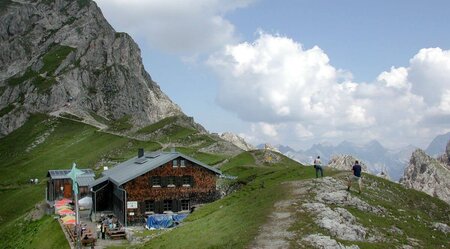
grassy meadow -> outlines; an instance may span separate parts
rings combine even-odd
[[[260,226],[264,224],[276,201],[285,197],[286,191],[280,183],[284,181],[304,179],[313,177],[313,172],[285,157],[279,163],[257,165],[253,157],[262,158],[261,152],[245,152],[232,159],[220,169],[225,173],[239,177],[235,180],[243,186],[237,191],[215,202],[204,206],[192,214],[185,220],[183,225],[170,232],[166,233],[136,248],[186,248],[187,244],[191,248],[245,248],[257,234]]]
[[[103,166],[110,166],[134,156],[140,147],[148,151],[161,149],[168,150],[176,144],[177,150],[210,165],[221,164],[220,169],[224,174],[238,177],[232,180],[218,180],[223,184],[237,187],[229,195],[212,203],[206,204],[187,217],[182,225],[168,231],[147,231],[138,236],[146,236],[151,234],[154,238],[142,244],[116,246],[111,248],[236,248],[247,248],[274,209],[274,202],[289,198],[287,187],[283,182],[315,178],[315,171],[310,167],[305,167],[281,155],[269,163],[265,159],[273,157],[260,150],[242,153],[234,157],[198,151],[212,144],[214,140],[208,136],[174,124],[172,119],[167,119],[138,131],[138,134],[157,134],[153,142],[145,142],[101,132],[90,126],[71,120],[54,118],[43,115],[35,115],[22,127],[0,140],[0,196],[2,203],[0,210],[0,248],[68,248],[68,244],[57,222],[49,215],[33,222],[26,218],[28,213],[45,198],[45,184],[46,174],[49,169],[69,169],[74,161],[81,168],[93,168],[98,174]],[[442,245],[450,245],[449,235],[429,228],[435,222],[450,223],[450,207],[446,203],[417,191],[405,189],[398,184],[370,175],[365,175],[365,191],[358,197],[371,205],[382,207],[388,211],[389,218],[374,215],[349,207],[348,211],[354,215],[359,222],[368,228],[380,231],[387,239],[382,242],[360,242],[338,241],[344,245],[357,245],[361,248],[399,248],[414,238],[421,248],[442,248]],[[327,231],[317,226],[313,221],[313,214],[299,213],[289,230],[294,232],[297,238],[313,233],[321,233],[327,235]],[[325,175],[343,179],[344,173],[325,169]],[[39,184],[29,184],[29,178],[39,178]],[[394,226],[404,232],[400,235],[391,231]],[[171,131],[175,132],[163,137],[162,133]]]
[[[17,240],[25,240],[30,237],[30,232],[36,235],[38,231],[27,229],[29,221],[23,220],[26,213],[34,209],[35,205],[45,199],[46,174],[49,169],[70,169],[74,161],[81,168],[94,168],[98,166],[111,165],[125,160],[134,155],[139,147],[149,151],[162,148],[158,143],[150,142],[144,142],[97,131],[95,128],[81,123],[66,119],[59,119],[42,115],[35,115],[23,126],[0,140],[0,193],[0,198],[3,202],[0,206],[0,248],[31,248],[22,244],[17,244]],[[51,222],[43,222],[39,227],[41,233],[50,229]],[[54,240],[66,241],[60,229],[56,229],[61,235]],[[28,184],[31,178],[39,178],[39,184]],[[99,164],[100,160],[104,163]]]

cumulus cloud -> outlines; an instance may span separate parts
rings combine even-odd
[[[318,46],[308,50],[303,50],[302,46],[294,41],[285,37],[275,36],[260,32],[260,37],[253,43],[243,43],[232,46],[227,46],[222,52],[212,55],[208,62],[222,77],[223,81],[219,93],[218,100],[221,105],[237,113],[242,119],[254,122],[262,121],[269,122],[309,119],[329,117],[335,111],[332,103],[340,100],[331,95],[333,91],[351,91],[351,88],[334,84],[340,76],[339,71],[329,65],[329,58]]]
[[[127,31],[134,37],[139,39],[144,38],[152,47],[174,53],[185,55],[195,54],[211,50],[236,41],[236,37],[234,25],[225,18],[225,14],[236,9],[248,6],[254,0],[169,0],[154,0],[150,1],[132,0],[95,0],[100,7],[107,18],[118,31]]]
[[[220,75],[221,81],[217,101],[223,107],[237,114],[241,119],[265,126],[257,125],[253,126],[253,132],[259,132],[264,136],[270,135],[278,139],[295,136],[298,140],[336,138],[367,141],[375,138],[389,145],[398,144],[399,140],[408,143],[418,141],[424,137],[429,138],[430,134],[438,131],[430,129],[429,122],[433,123],[433,128],[443,132],[450,129],[441,123],[450,118],[450,52],[437,48],[422,49],[411,59],[408,67],[393,67],[388,71],[382,72],[372,83],[354,82],[350,73],[336,68],[332,66],[326,53],[316,46],[307,50],[299,43],[287,37],[260,32],[258,38],[252,43],[245,42],[227,47],[209,57],[208,64]],[[425,123],[425,119],[434,120]]]
[[[265,137],[273,138],[272,139],[278,136],[277,128],[276,125],[274,125],[262,122],[257,123],[252,125],[252,130],[256,131],[260,131]]]
[[[426,49],[422,49],[410,60],[410,64],[408,78],[412,85],[411,92],[419,96],[423,97],[425,102],[430,106],[436,105],[443,99],[442,90],[450,88],[450,50],[445,51],[439,48],[428,48]]]
[[[247,137],[266,139],[266,141],[293,141],[362,140],[377,139],[387,145],[399,144],[397,142],[412,143],[430,138],[438,133],[448,132],[450,120],[450,51],[439,48],[424,48],[411,58],[408,65],[403,67],[393,67],[381,73],[371,82],[354,82],[351,72],[334,67],[325,51],[319,47],[305,48],[298,42],[284,36],[269,34],[261,31],[253,42],[239,42],[234,25],[226,18],[227,14],[240,8],[247,8],[254,0],[154,0],[150,1],[132,0],[95,0],[109,21],[119,31],[126,31],[136,39],[148,41],[150,47],[183,56],[185,61],[198,60],[197,54],[214,52],[206,63],[217,72],[221,80],[216,101],[224,108],[237,114],[239,118],[253,124]]]

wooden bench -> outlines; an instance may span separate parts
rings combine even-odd
[[[95,246],[96,240],[95,238],[91,237],[89,238],[83,238],[81,241],[82,245],[84,246],[88,246],[88,245],[92,247]]]
[[[76,237],[74,229],[74,226],[65,226],[67,233],[69,236],[72,242],[76,241]]]
[[[107,233],[111,240],[112,238],[112,240],[119,239],[126,239],[126,235],[125,231],[108,231]]]

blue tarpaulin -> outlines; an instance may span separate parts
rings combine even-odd
[[[185,218],[186,218],[188,214],[155,214],[153,215],[149,215],[147,219],[147,227],[150,228],[158,229],[169,228],[180,222]]]
[[[187,213],[185,214],[178,214],[172,215],[172,218],[174,222],[178,222],[178,223],[184,220],[188,215]]]

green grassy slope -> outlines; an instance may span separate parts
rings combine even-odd
[[[260,163],[254,159],[263,157],[263,151],[245,152],[232,159],[220,169],[227,174],[238,176],[235,182],[242,185],[241,189],[220,200],[204,206],[189,216],[182,226],[161,234],[143,245],[134,246],[138,248],[186,248],[187,244],[191,248],[246,248],[252,241],[258,233],[260,227],[265,223],[268,216],[273,210],[273,205],[276,201],[289,198],[287,187],[281,182],[314,178],[314,170],[310,167],[302,167],[286,158],[275,164]],[[404,188],[400,185],[371,175],[365,175],[365,191],[360,195],[355,193],[360,198],[371,205],[386,208],[388,216],[379,216],[349,207],[347,208],[363,226],[380,232],[387,240],[380,242],[338,241],[344,245],[357,245],[361,248],[398,248],[415,240],[419,248],[440,248],[450,246],[449,236],[431,227],[434,222],[450,224],[450,206],[439,200],[417,191]],[[318,227],[313,220],[314,214],[305,213],[295,217],[295,223],[288,229],[296,234],[296,239],[308,234],[319,233],[330,236],[329,232]],[[326,170],[325,174],[343,180],[347,173]],[[401,229],[403,234],[393,232],[393,227]],[[313,199],[315,195],[311,195],[307,198]],[[296,242],[291,248],[297,248]]]
[[[40,249],[44,248],[49,249],[69,249],[70,247],[65,238],[59,223],[50,216],[45,216],[41,219],[36,221],[30,221],[18,220],[15,224],[8,226],[8,230],[2,232],[2,248],[33,248]]]
[[[223,199],[205,205],[189,216],[182,225],[168,232],[157,232],[158,236],[144,244],[132,246],[139,248],[187,248],[234,248],[246,248],[258,233],[261,226],[273,210],[275,202],[289,197],[287,185],[282,182],[314,178],[314,170],[310,167],[302,167],[297,163],[283,156],[279,156],[271,163],[263,162],[267,156],[263,151],[244,152],[234,157],[198,151],[214,142],[211,137],[170,123],[170,119],[148,128],[144,131],[156,134],[156,142],[144,142],[96,131],[94,128],[71,120],[50,118],[44,115],[35,115],[21,128],[4,138],[0,139],[0,195],[2,202],[0,209],[0,248],[64,248],[68,246],[58,223],[50,216],[31,222],[25,220],[25,214],[31,210],[36,203],[44,199],[45,177],[47,170],[69,168],[74,161],[82,168],[93,168],[97,166],[110,165],[124,160],[135,155],[138,147],[149,151],[163,148],[168,151],[171,146],[176,146],[179,151],[211,165],[227,161],[220,168],[225,174],[239,177],[233,180],[220,180],[221,184],[233,186],[237,189]],[[443,245],[449,245],[449,236],[430,228],[433,222],[450,223],[450,207],[442,201],[417,191],[405,189],[398,184],[368,175],[365,181],[365,191],[359,197],[371,205],[380,206],[388,210],[390,217],[379,217],[351,208],[347,209],[366,227],[381,231],[389,240],[375,243],[338,241],[346,245],[355,244],[362,248],[395,248],[414,238],[422,248],[439,248]],[[319,232],[326,235],[325,231],[312,224],[312,215],[298,216],[290,229],[299,238],[308,233]],[[339,172],[333,172],[326,170],[325,175],[340,178],[345,177]],[[40,184],[34,185],[28,184],[28,178],[40,178]],[[402,230],[403,234],[395,234],[391,231],[393,226]],[[167,136],[161,135],[171,130],[176,132]]]
[[[137,248],[186,248],[187,244],[191,248],[245,248],[257,234],[259,228],[266,220],[267,216],[271,211],[275,202],[285,197],[286,190],[280,183],[284,181],[305,179],[313,177],[313,172],[293,161],[283,157],[281,161],[271,164],[258,164],[253,157],[262,158],[262,152],[245,152],[232,159],[221,168],[226,174],[238,176],[234,183],[242,185],[239,190],[216,202],[206,205],[188,217],[182,226],[158,237]]]
[[[65,239],[59,229],[55,230],[50,218],[44,218],[45,221],[38,221],[32,224],[39,224],[39,228],[29,229],[29,221],[25,220],[25,214],[33,210],[34,206],[45,198],[46,174],[49,169],[70,169],[74,161],[80,168],[92,168],[98,173],[103,166],[110,166],[134,156],[139,148],[144,148],[147,152],[161,149],[168,150],[175,145],[179,151],[211,165],[221,162],[229,157],[223,155],[200,152],[198,150],[215,142],[209,136],[197,132],[191,128],[173,124],[179,119],[175,118],[168,118],[141,132],[143,134],[150,131],[158,134],[156,142],[135,140],[98,131],[93,127],[65,118],[55,118],[40,114],[35,114],[22,127],[0,140],[0,198],[2,202],[0,208],[0,248],[28,248],[33,247],[29,243],[39,245],[34,239],[40,233],[53,230],[52,234],[55,246],[49,245],[35,248],[59,248],[55,245],[65,244]],[[35,185],[28,184],[31,178],[39,178],[39,184]],[[27,241],[20,244],[16,241]],[[194,142],[196,146],[188,146]]]
[[[159,149],[160,144],[152,142],[143,142],[96,131],[93,127],[65,119],[57,119],[42,115],[35,115],[22,127],[0,140],[0,198],[2,202],[0,209],[0,248],[4,248],[27,234],[16,226],[21,223],[27,223],[23,219],[24,214],[33,209],[34,205],[45,198],[45,184],[46,174],[49,169],[70,169],[74,161],[81,168],[94,168],[95,164],[102,159],[110,163],[122,161],[134,155],[138,148],[144,148],[148,151]],[[30,185],[28,182],[30,178],[38,178],[40,183],[36,185]],[[51,224],[47,222],[40,225],[46,226]],[[58,238],[64,241],[63,237]],[[19,245],[13,248],[20,248]],[[43,227],[44,231],[48,228]]]
[[[400,246],[407,243],[410,237],[417,241],[418,247],[427,248],[442,248],[443,244],[445,249],[450,247],[450,236],[431,228],[434,222],[450,224],[450,206],[438,199],[430,196],[422,192],[410,189],[406,189],[399,184],[370,175],[366,175],[365,179],[366,191],[360,198],[373,206],[380,206],[389,210],[387,217],[382,217],[369,213],[354,209],[349,210],[352,214],[356,216],[365,227],[375,228],[388,236],[390,247]],[[386,243],[377,243],[367,244],[361,243],[359,247],[366,248],[385,248]],[[392,232],[393,226],[403,231],[403,235]]]
[[[386,210],[386,212],[380,215],[367,211],[362,211],[354,207],[344,206],[356,219],[361,224],[370,231],[367,236],[381,236],[384,240],[368,242],[336,240],[346,246],[356,245],[360,248],[378,249],[391,248],[403,248],[404,245],[408,245],[414,244],[413,248],[450,248],[450,235],[433,228],[433,224],[437,222],[450,225],[450,206],[438,199],[421,192],[411,189],[406,189],[399,184],[377,177],[371,175],[365,174],[363,191],[360,195],[356,190],[352,190],[351,194],[372,206]],[[293,248],[299,248],[296,242],[302,239],[301,238],[310,234],[318,233],[329,236],[335,237],[326,230],[318,226],[313,219],[317,214],[306,212],[298,212],[296,218],[295,224],[290,229],[297,235],[292,242]],[[342,180],[344,190],[348,172],[333,171],[327,173],[337,179]],[[314,200],[315,196],[312,193],[308,200]],[[310,248],[307,246],[300,248]],[[333,207],[342,207],[337,205]]]

